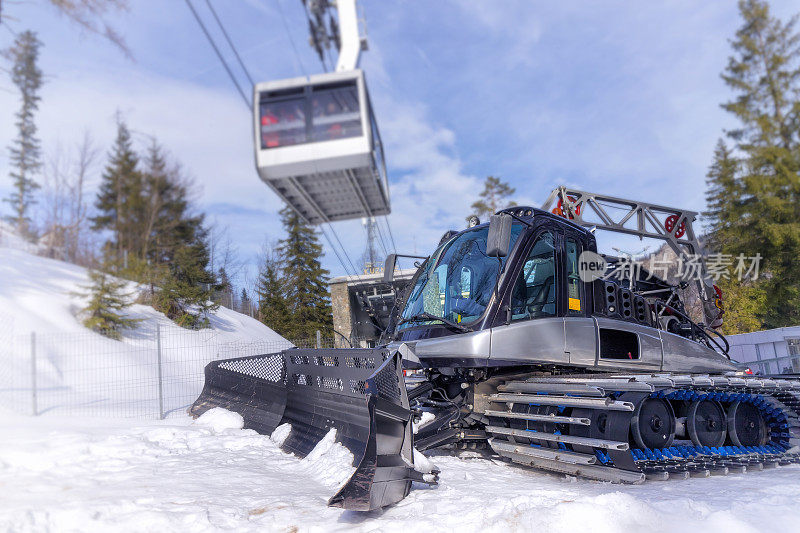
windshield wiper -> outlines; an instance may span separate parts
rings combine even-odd
[[[472,331],[471,329],[458,323],[449,320],[426,312],[424,312],[401,320],[398,324],[398,326],[405,323],[425,321],[438,321],[448,326],[467,332]]]

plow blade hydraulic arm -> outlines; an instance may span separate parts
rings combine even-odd
[[[242,414],[244,426],[263,434],[271,434],[279,425],[289,423],[292,429],[280,447],[286,451],[305,458],[332,428],[336,429],[336,440],[353,452],[356,471],[348,481],[329,501],[330,506],[363,511],[375,509],[398,502],[410,492],[412,480],[431,484],[413,466],[411,418],[399,354],[391,355],[384,349],[356,349],[317,350],[291,349],[280,353],[211,362],[206,368],[204,389],[189,411],[196,417],[214,407],[220,407]]]

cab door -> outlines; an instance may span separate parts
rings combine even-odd
[[[511,276],[510,290],[505,291],[502,308],[506,310],[503,320],[507,322],[492,328],[490,363],[499,365],[521,363],[533,364],[540,363],[565,364],[569,362],[569,357],[565,350],[564,320],[560,287],[563,283],[560,265],[562,258],[558,251],[561,246],[562,235],[554,228],[546,226],[535,233],[533,238],[527,243],[522,255],[523,259],[517,262]]]
[[[564,281],[562,296],[565,313],[565,350],[569,357],[570,364],[584,366],[594,366],[596,361],[597,345],[597,329],[594,319],[589,316],[589,285],[581,279],[579,269],[579,259],[582,252],[588,248],[589,244],[585,236],[572,231],[566,231],[564,237],[564,244],[562,248],[563,258],[563,277]]]

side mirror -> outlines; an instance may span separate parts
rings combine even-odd
[[[395,268],[396,266],[397,254],[389,254],[386,259],[384,267],[383,276],[383,282],[387,283],[391,283],[393,281]]]
[[[511,230],[513,218],[507,214],[491,215],[489,226],[487,239],[486,252],[486,256],[502,258],[508,255],[510,247]]]

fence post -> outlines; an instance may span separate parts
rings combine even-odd
[[[160,324],[156,324],[157,351],[158,373],[158,391],[159,413],[159,419],[164,420],[163,388],[162,363],[162,350],[161,337]]]
[[[321,332],[320,330],[316,330],[316,348],[319,349],[322,347]]]
[[[31,372],[32,384],[32,408],[33,416],[38,416],[37,380],[37,372],[36,349],[36,343],[35,332],[31,332],[31,337],[30,341],[31,347],[31,366],[32,374]]]

